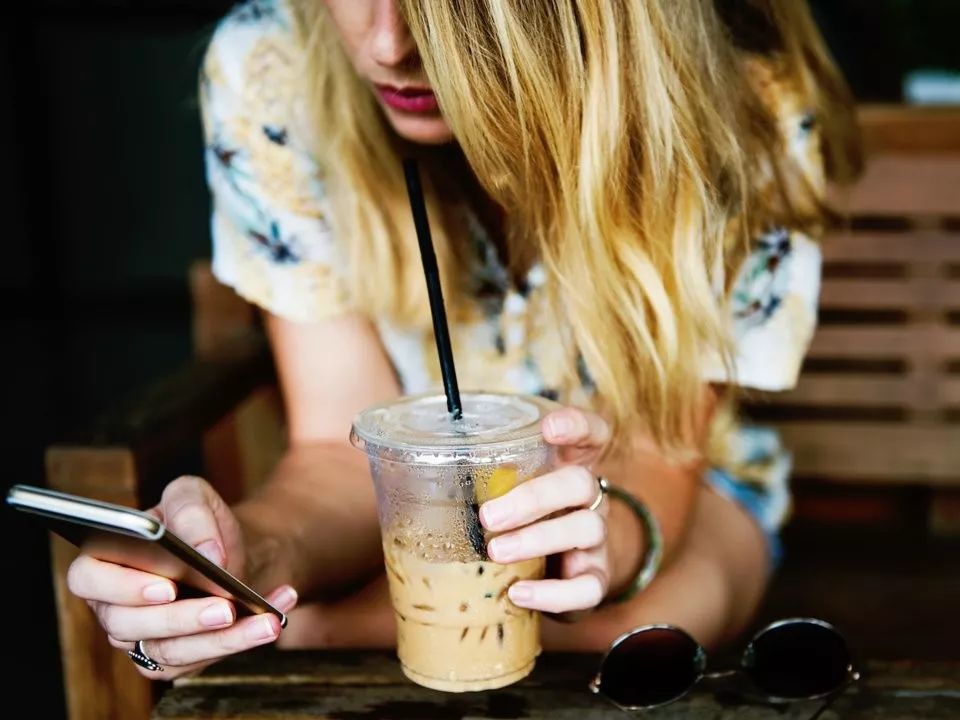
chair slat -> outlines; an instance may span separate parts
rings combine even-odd
[[[881,357],[886,358],[910,357],[927,358],[960,358],[960,327],[934,323],[916,323],[911,325],[884,327],[858,326],[821,326],[812,340],[809,353],[810,357],[857,358]]]
[[[913,376],[875,377],[865,377],[857,375],[823,375],[805,374],[800,379],[795,389],[785,393],[775,393],[764,397],[764,402],[776,405],[831,406],[861,406],[865,407],[888,406],[911,407],[922,397],[922,387]]]
[[[822,308],[844,308],[853,309],[892,308],[906,310],[928,310],[960,308],[960,280],[933,280],[919,279],[899,280],[849,279],[827,278],[822,283],[820,302]]]
[[[960,425],[937,425],[929,426],[900,423],[787,422],[778,424],[786,444],[794,455],[794,475],[827,478],[839,481],[863,481],[912,482],[919,478],[930,484],[956,484],[960,479]]]
[[[937,390],[940,395],[942,406],[954,408],[960,407],[960,376],[954,375],[944,380],[940,380],[937,385]]]
[[[960,232],[948,232],[944,230],[928,230],[914,229],[894,232],[852,231],[837,229],[827,234],[821,244],[825,261],[901,262],[910,263],[918,260],[951,263],[960,262]],[[960,214],[960,205],[956,210]]]
[[[868,164],[864,175],[858,183],[847,191],[832,192],[831,201],[839,208],[857,214],[908,215],[957,215],[960,210],[960,155],[922,156],[889,154],[874,157]]]
[[[952,106],[914,106],[906,107],[896,104],[862,104],[858,110],[858,118],[863,134],[866,147],[870,155],[887,152],[908,153],[916,155],[930,154],[939,155],[945,152],[960,152],[960,108]]]

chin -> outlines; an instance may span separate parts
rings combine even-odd
[[[449,143],[453,141],[453,134],[443,117],[438,114],[434,115],[417,115],[388,110],[388,115],[390,122],[397,134],[406,140],[414,143],[426,145],[440,145]]]

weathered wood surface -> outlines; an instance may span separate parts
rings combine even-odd
[[[391,652],[289,652],[270,650],[247,654],[214,667],[197,677],[177,681],[161,700],[154,712],[155,720],[183,720],[229,718],[240,720],[311,717],[333,720],[384,720],[548,718],[583,720],[626,717],[620,710],[590,693],[586,686],[597,666],[599,655],[548,654],[541,658],[531,678],[503,690],[452,695],[421,688],[404,679]],[[960,717],[960,663],[867,662],[861,682],[849,690],[823,717],[856,720],[946,719]],[[655,717],[723,720],[806,719],[818,706],[816,701],[798,702],[788,706],[769,706],[743,701],[728,693],[704,691],[656,711]]]

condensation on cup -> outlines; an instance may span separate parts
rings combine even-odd
[[[540,427],[543,416],[560,406],[541,397],[487,393],[462,394],[463,419],[452,421],[443,395],[406,397],[366,409],[355,418],[350,442],[367,453],[377,494],[385,567],[397,623],[397,649],[404,673],[419,685],[450,692],[474,691],[504,687],[530,674],[540,650],[540,613],[512,605],[506,592],[514,581],[543,578],[544,558],[506,564],[491,562],[485,552],[490,536],[481,526],[476,512],[484,501],[501,496],[520,483],[548,472],[555,463],[555,450],[543,440]]]

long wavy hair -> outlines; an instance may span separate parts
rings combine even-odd
[[[750,157],[741,139],[761,130],[728,33],[711,0],[399,0],[433,89],[457,141],[458,153],[419,150],[446,294],[455,314],[464,231],[451,211],[466,189],[456,176],[468,171],[507,217],[505,243],[514,271],[542,261],[557,317],[564,318],[565,356],[571,388],[585,369],[596,386],[598,399],[618,430],[643,428],[666,448],[686,447],[702,397],[703,361],[709,353],[728,359],[730,347],[720,278],[728,257],[747,245],[743,233],[730,233],[750,207]],[[293,0],[310,64],[312,122],[323,131],[315,152],[329,190],[333,222],[350,261],[349,291],[361,309],[407,324],[427,325],[429,315],[399,157],[410,149],[390,129],[371,92],[355,74],[319,1]]]
[[[823,181],[828,180],[837,186],[849,185],[860,177],[864,168],[864,153],[854,97],[819,31],[806,0],[713,0],[733,43],[748,67],[758,60],[764,72],[773,75],[799,97],[808,114],[806,121],[818,135],[822,176],[812,180],[782,146],[788,141],[776,127],[778,117],[769,111],[754,115],[752,131],[746,137],[752,153],[762,155],[776,186],[776,195],[758,194],[753,197],[753,218],[763,224],[783,224],[818,235],[830,221],[837,221],[837,211],[826,204]],[[748,84],[747,90],[755,95],[763,89],[755,82]],[[756,96],[751,99],[752,107],[763,107],[763,100]]]

